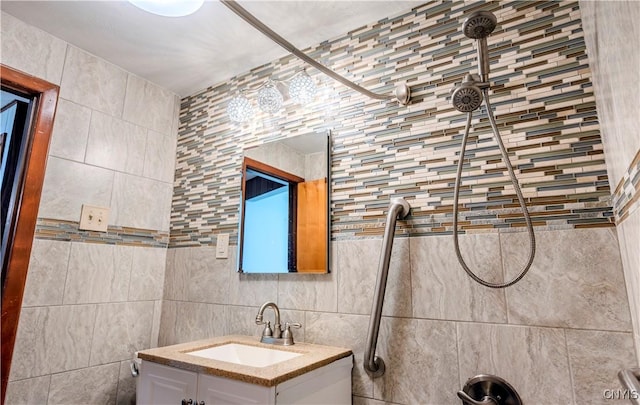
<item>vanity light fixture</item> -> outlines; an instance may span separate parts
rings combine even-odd
[[[317,86],[311,77],[302,69],[286,79],[281,80],[270,78],[253,92],[257,92],[257,104],[261,111],[268,113],[276,113],[282,106],[284,97],[278,88],[277,83],[289,83],[288,89],[289,97],[298,104],[305,105],[313,100],[317,91]],[[254,114],[254,108],[250,101],[246,96],[247,90],[242,90],[239,94],[230,101],[227,107],[227,112],[232,122],[245,122],[252,118]]]
[[[204,2],[204,0],[129,0],[130,3],[139,8],[150,13],[167,17],[183,17],[194,13],[200,9]]]

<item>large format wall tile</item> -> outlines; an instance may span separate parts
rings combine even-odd
[[[374,380],[375,398],[395,403],[441,405],[449,404],[454,405],[461,403],[455,394],[459,388],[457,383],[458,373],[456,350],[456,335],[455,324],[451,322],[393,318],[382,319],[377,354],[385,360],[386,372],[382,377]]]
[[[128,300],[132,301],[149,300],[159,300],[163,298],[163,291],[167,250],[159,248],[135,248],[133,252],[130,281],[128,295]]]
[[[228,267],[228,260],[217,260],[215,248],[207,247],[204,248],[183,248],[170,250],[167,268],[165,295],[165,299],[199,302],[226,304],[229,296],[229,281],[230,273]]]
[[[74,221],[79,222],[82,204],[86,204],[106,207],[110,206],[111,197],[114,179],[114,175],[112,171],[92,166],[53,157],[49,157],[43,187],[40,206],[38,213],[38,217]],[[109,224],[114,223],[110,217]]]
[[[140,302],[114,303],[99,305],[97,310],[95,330],[94,331],[91,352],[90,365],[99,365],[124,360],[131,358],[136,351],[149,348],[154,311],[154,301],[143,301]]]
[[[259,306],[268,301],[276,301],[278,298],[278,274],[249,274],[237,272],[237,246],[229,246],[229,259],[225,260],[230,275],[229,279],[228,304],[234,305],[251,306]]]
[[[144,229],[165,231],[169,231],[169,220],[171,205],[172,185],[170,184],[117,172],[115,174],[113,195],[111,201],[111,212],[110,223],[119,226],[124,226]]]
[[[138,125],[151,129],[165,135],[169,134],[172,128],[174,113],[174,105],[177,101],[174,94],[143,79],[135,75],[129,74],[126,89],[126,97],[124,100],[124,107],[123,118]]]
[[[85,162],[94,165],[140,176],[143,172],[146,140],[146,130],[142,127],[129,123],[118,118],[114,118],[106,114],[94,111],[92,115],[87,146]]]
[[[479,374],[492,374],[503,378],[515,388],[525,404],[549,403],[554,404],[568,404],[573,403],[571,383],[564,332],[560,329],[484,324],[458,323],[458,358],[460,370],[460,389],[469,378]]]
[[[627,288],[627,292],[633,325],[634,337],[636,350],[637,360],[636,364],[640,364],[640,250],[638,247],[640,244],[640,209],[633,213],[621,224],[617,228],[620,239],[622,258],[625,274],[625,280]]]
[[[132,376],[130,366],[131,360],[120,362],[120,367],[117,391],[116,405],[136,405],[136,388],[137,379]]]
[[[30,405],[47,404],[51,376],[47,375],[45,376],[17,381],[9,382],[7,388],[5,403],[13,405]]]
[[[63,41],[50,35],[45,32],[28,25],[6,13],[2,12],[1,36],[2,38],[1,45],[2,63],[13,68],[43,79],[55,84],[60,84],[64,64],[65,52],[68,45]]]
[[[278,274],[277,302],[282,308],[306,310],[336,312],[336,295],[337,285],[335,272],[327,274]]]
[[[578,330],[566,330],[567,344],[571,368],[575,399],[577,404],[583,405],[608,403],[604,393],[609,389],[609,395],[613,395],[612,391],[621,389],[617,375],[617,371],[631,367],[634,350],[631,333]]]
[[[458,261],[455,252],[452,236],[436,236],[434,237],[411,238],[411,260],[412,282],[414,300],[413,307],[413,316],[419,318],[495,322],[506,323],[506,306],[504,290],[487,288],[477,283],[468,276]],[[503,282],[503,271],[501,261],[499,234],[476,234],[474,235],[460,235],[459,240],[461,253],[467,264],[476,275],[490,282]]]
[[[179,303],[171,300],[162,300],[162,307],[159,333],[158,338],[158,346],[160,347],[170,345],[177,343],[176,335],[177,311]]]
[[[350,348],[354,354],[354,366],[352,374],[352,392],[356,395],[360,395],[368,397],[373,397],[373,383],[370,377],[366,373],[363,367],[363,361],[366,344],[368,317],[361,315],[335,314],[312,312],[307,312],[305,318],[305,342],[312,343],[337,346]]]
[[[220,305],[186,302],[178,302],[176,306],[175,343],[182,343],[202,339],[218,336],[223,336],[227,334],[226,330],[225,307]]]
[[[91,117],[91,109],[59,97],[49,151],[49,155],[80,162],[84,161]]]
[[[143,176],[169,183],[173,183],[175,173],[176,139],[175,133],[165,135],[148,129],[146,140],[146,147],[144,161]]]
[[[51,384],[48,402],[49,405],[87,404],[111,404],[115,403],[117,396],[117,389],[120,363],[113,363],[106,365],[87,368],[54,375],[51,378]]]
[[[628,302],[624,287],[624,281],[617,239],[614,230],[606,229],[542,231],[536,232],[537,253],[531,268],[523,280],[506,290],[510,323],[547,326],[626,331],[631,331]],[[525,234],[521,233],[515,234],[501,234],[504,264],[509,278],[513,277],[521,269],[529,248]]]
[[[22,306],[24,307],[50,305],[59,305],[63,303],[63,297],[65,282],[67,275],[67,268],[71,247],[71,243],[66,242],[35,239],[33,243],[32,248]]]
[[[10,379],[15,380],[43,375],[85,367],[88,365],[96,311],[96,307],[92,305],[74,305],[70,306],[60,306],[25,308],[21,311],[20,321],[14,349]]]
[[[135,248],[131,247],[98,244],[72,243],[67,279],[65,287],[64,304],[112,302],[117,301],[126,301],[128,296],[131,271],[132,256]]]
[[[127,78],[127,73],[118,67],[81,50],[73,46],[69,46],[65,62],[60,93],[60,97],[108,114],[115,117],[122,117]]]
[[[338,297],[338,312],[345,313],[370,314],[374,297],[382,246],[382,239],[368,239],[366,240],[357,240],[341,241],[336,243],[337,265],[339,270]],[[383,315],[410,317],[412,312],[411,305],[412,297],[411,278],[409,260],[410,247],[408,238],[394,240],[389,268],[388,279],[385,294],[383,310]]]

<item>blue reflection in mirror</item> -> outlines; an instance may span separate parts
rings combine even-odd
[[[289,212],[290,188],[288,183],[276,178],[252,169],[248,169],[245,206],[245,231],[243,243],[242,268],[244,272],[259,273],[287,273],[289,268]]]

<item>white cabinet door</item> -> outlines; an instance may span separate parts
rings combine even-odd
[[[141,365],[137,391],[137,405],[181,405],[182,401],[192,399],[195,403],[197,392],[198,374],[194,372],[179,369],[145,361]]]
[[[271,405],[275,404],[275,388],[256,385],[243,382],[204,374],[200,374],[198,381],[198,403],[202,403],[203,400],[205,405],[239,405],[260,404]]]

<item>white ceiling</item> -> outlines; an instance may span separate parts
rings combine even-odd
[[[288,53],[257,31],[216,0],[207,0],[200,10],[190,16],[178,18],[161,17],[147,13],[124,1],[19,1],[1,0],[0,8],[13,16],[174,92],[181,96],[186,96],[284,56]],[[255,1],[239,0],[240,4],[269,27],[300,49],[337,37],[362,26],[409,10],[423,0],[337,1],[333,0]]]

